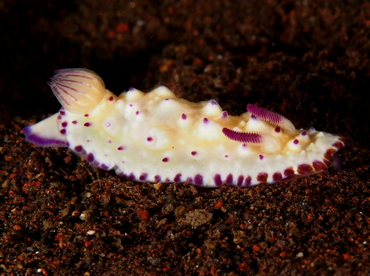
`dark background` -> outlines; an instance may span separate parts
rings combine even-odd
[[[0,267],[1,275],[107,275],[111,274],[142,275],[366,275],[370,273],[369,158],[370,6],[366,1],[266,1],[255,0],[247,1],[147,1],[21,1],[2,0],[0,4]],[[179,96],[192,101],[215,99],[234,116],[243,112],[248,102],[282,113],[299,128],[314,127],[319,130],[340,134],[347,140],[347,146],[337,154],[342,162],[342,170],[329,170],[321,174],[289,182],[270,185],[262,184],[245,190],[226,186],[219,189],[204,189],[186,184],[169,184],[135,183],[118,178],[114,173],[95,169],[65,149],[37,148],[24,141],[21,129],[57,111],[60,107],[46,83],[57,68],[84,67],[95,71],[103,78],[108,89],[117,94],[132,87],[148,91],[161,84],[167,86]]]

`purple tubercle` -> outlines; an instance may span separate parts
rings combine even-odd
[[[192,151],[191,154],[192,155],[194,156],[197,155],[197,151]]]
[[[262,108],[260,108],[251,104],[248,104],[247,106],[247,110],[253,114],[255,116],[271,123],[277,125],[281,124],[284,118],[284,117],[274,112],[272,112]]]
[[[64,122],[62,122],[61,126],[65,128],[65,126],[66,128],[68,124],[65,120]]]
[[[111,95],[109,98],[109,101],[113,101],[114,99],[113,95],[112,97]]]
[[[182,114],[181,118],[184,120],[188,119],[187,118],[187,115],[186,114]]]
[[[66,114],[64,110],[60,110],[59,114],[60,112],[60,115],[64,116]]]
[[[140,111],[136,111],[136,113],[134,114],[139,115],[140,113]]]
[[[74,150],[77,152],[81,152],[83,149],[84,148],[80,145],[76,146],[75,146]]]
[[[244,180],[244,176],[243,175],[239,175],[238,179],[237,180],[237,185],[238,187],[242,186]]]
[[[262,160],[264,159],[264,156],[263,155],[259,155],[259,159]]]
[[[67,129],[61,129],[60,132],[62,135],[65,135],[67,131],[65,130]]]
[[[252,181],[251,176],[247,176],[249,177],[246,177],[244,182],[246,187],[252,186],[251,185],[251,179]]]
[[[124,146],[120,146],[116,149],[120,151],[124,150]]]
[[[228,116],[228,112],[227,111],[223,111],[221,115],[223,119],[224,118],[227,118]]]
[[[229,157],[226,153],[226,155],[224,155],[224,158],[228,158]]]
[[[174,179],[174,182],[178,183],[182,181],[181,180],[182,175],[183,174],[180,173],[176,174],[176,175]]]
[[[274,182],[278,182],[282,181],[283,178],[281,173],[279,172],[275,172],[272,177]]]
[[[161,176],[157,175],[154,176],[155,182],[159,183],[157,182],[161,182]]]
[[[278,125],[275,129],[276,134],[277,133],[280,133],[281,131],[281,129]]]
[[[296,145],[299,144],[299,140],[295,139],[294,139],[293,143]]]
[[[217,102],[214,100],[212,100],[210,101],[211,105],[217,105]]]
[[[168,159],[170,158],[166,157],[162,159],[162,162],[168,162],[170,160]]]
[[[203,121],[204,124],[208,124],[209,122],[208,118],[204,118]]]
[[[263,142],[263,140],[262,135],[256,133],[240,132],[235,131],[227,128],[223,128],[222,131],[229,139],[240,142],[245,143],[250,143],[259,144]]]
[[[225,183],[228,184],[232,184],[233,182],[233,175],[232,174],[228,174],[228,176],[226,178]]]
[[[257,181],[262,183],[266,183],[267,182],[268,174],[264,172],[260,173],[257,175]]]
[[[142,173],[139,178],[140,181],[145,181],[147,178],[148,174],[146,173]]]
[[[154,141],[153,140],[153,138],[151,137],[147,137],[147,141],[150,142]]]
[[[109,168],[109,166],[103,163],[99,165],[100,168],[104,170],[108,170]]]
[[[75,120],[71,122],[73,123],[71,124],[77,124],[77,121]]]
[[[87,161],[89,162],[93,162],[95,158],[93,153],[89,153],[86,158]]]
[[[214,177],[214,182],[217,187],[221,186],[223,183],[221,177],[221,175],[220,174],[216,174]]]
[[[306,130],[305,132],[304,130],[301,134],[302,136],[306,136],[307,134]]]
[[[200,185],[198,186],[203,185],[203,176],[199,174],[198,174],[194,176],[194,184],[198,185]]]
[[[89,122],[87,122],[85,123],[84,124],[85,127],[90,127],[91,125],[91,123]]]
[[[89,114],[84,114],[84,117],[89,117]]]

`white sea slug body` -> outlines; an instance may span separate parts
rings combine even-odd
[[[308,175],[326,170],[333,156],[344,144],[344,140],[338,136],[314,130],[297,130],[289,120],[280,115],[252,105],[247,105],[248,111],[240,116],[230,116],[227,112],[222,110],[215,100],[194,103],[178,98],[166,87],[161,86],[146,94],[133,88],[117,97],[105,88],[103,81],[94,72],[84,69],[65,69],[57,71],[49,84],[62,106],[59,112],[37,124],[24,129],[26,140],[40,146],[65,146],[94,165],[106,170],[114,169],[118,175],[131,180],[159,182],[187,182],[206,187],[216,187],[227,184],[243,187],[265,182],[272,183],[295,177]]]

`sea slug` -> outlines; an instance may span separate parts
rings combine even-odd
[[[250,104],[246,107],[248,111],[239,116],[232,116],[222,109],[215,100],[194,103],[178,98],[167,87],[161,86],[148,93],[144,93],[136,89],[131,89],[117,97],[106,88],[102,79],[92,71],[79,69],[59,69],[48,84],[63,107],[54,115],[34,125],[24,128],[26,140],[38,146],[67,147],[93,165],[106,170],[114,169],[117,174],[129,180],[159,182],[187,182],[206,187],[217,187],[226,184],[244,187],[262,183],[273,183],[321,172],[327,169],[330,165],[334,154],[344,146],[344,139],[339,136],[326,133],[311,128],[307,130],[296,129],[292,122],[278,114]]]

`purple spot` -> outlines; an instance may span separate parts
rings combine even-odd
[[[124,146],[121,146],[116,149],[120,151],[124,150]]]
[[[197,151],[192,151],[191,154],[192,155],[194,156],[197,155]]]
[[[85,141],[89,143],[91,141],[89,139]]]
[[[73,123],[71,124],[77,124],[77,121],[75,120],[71,122]]]
[[[130,107],[134,106],[132,105],[134,104],[129,104]]]
[[[267,182],[268,174],[263,172],[261,173],[259,173],[257,177],[257,181],[262,182],[260,183],[265,183]]]
[[[140,175],[139,180],[144,181],[147,179],[148,174],[146,173],[144,173]]]
[[[280,133],[281,131],[281,129],[278,125],[275,129],[276,134],[277,133]]]
[[[106,127],[110,127],[111,125],[111,123],[110,122],[106,122],[105,125]]]
[[[185,120],[187,119],[187,115],[186,114],[182,114],[182,119]]]
[[[101,163],[100,168],[104,170],[108,170],[109,168],[109,166],[105,164],[102,164]]]
[[[212,100],[210,101],[211,105],[217,105],[217,102],[214,100]]]
[[[263,155],[259,155],[259,159],[262,160],[264,159],[264,156]]]
[[[310,127],[311,132],[312,131],[315,131],[315,128],[314,127]]]
[[[208,124],[209,120],[206,118],[204,118],[203,121],[204,124]]]
[[[68,124],[65,120],[64,122],[62,122],[61,126],[65,128],[65,126],[66,128]]]
[[[244,148],[247,148],[247,144],[243,143],[245,144],[242,144],[243,149]]]
[[[203,185],[203,176],[199,174],[198,174],[194,176],[194,184],[199,185]]]
[[[178,182],[177,183],[181,182],[181,178],[182,174],[180,173],[176,174],[176,175],[174,179],[174,182]]]
[[[274,182],[278,182],[282,181],[283,178],[281,173],[279,172],[275,172],[273,175],[273,180]]]
[[[253,119],[257,120],[257,117],[256,116],[252,114],[251,117],[251,119]]]
[[[166,98],[165,101],[168,101],[169,99],[170,98]]]
[[[109,101],[113,101],[114,99],[113,95],[112,97],[111,95],[109,98]]]
[[[296,139],[292,142],[297,145],[298,143],[299,145],[299,140]]]
[[[228,155],[224,155],[225,159],[226,158],[230,157]]]
[[[93,153],[89,153],[86,158],[87,161],[89,162],[93,162],[95,158],[94,157]]]
[[[304,130],[301,134],[302,136],[306,136],[307,134],[306,130],[305,132]]]
[[[83,126],[87,127],[91,126],[91,123],[89,122],[87,122],[83,124],[85,125]]]
[[[223,111],[221,115],[223,118],[229,117],[228,116],[228,112],[227,111]]]
[[[166,157],[162,159],[162,162],[168,162],[170,160],[168,159],[170,158]]]
[[[135,114],[138,115],[141,113],[138,111],[137,110]]]
[[[148,142],[152,142],[153,140],[153,138],[152,137],[148,137],[147,140]]]
[[[59,120],[63,119],[61,118],[63,117],[59,115],[57,118]]]
[[[84,114],[84,117],[89,117],[89,114]]]
[[[131,174],[126,177],[130,180],[135,180],[135,176],[134,173],[129,173]]]
[[[66,133],[66,129],[61,129],[60,132],[61,134],[65,135]]]
[[[77,152],[81,152],[83,149],[84,148],[80,145],[76,146],[75,146],[74,150]]]
[[[107,143],[109,143],[109,144],[113,142],[110,140],[108,140]]]
[[[156,175],[154,176],[155,182],[160,182],[161,181],[161,177],[158,175]]]
[[[245,177],[245,186],[247,187],[251,186],[251,178],[249,175],[246,179]]]
[[[237,186],[240,186],[238,187],[242,186],[244,180],[244,176],[242,175],[241,174],[238,178],[237,182]]]
[[[222,182],[220,174],[216,174],[214,177],[214,182],[216,186],[221,186],[222,184]]]
[[[65,111],[64,110],[60,110],[60,115],[63,115],[61,116],[65,115]]]
[[[232,184],[233,182],[233,176],[234,175],[230,174],[226,177],[225,183],[228,184]]]

